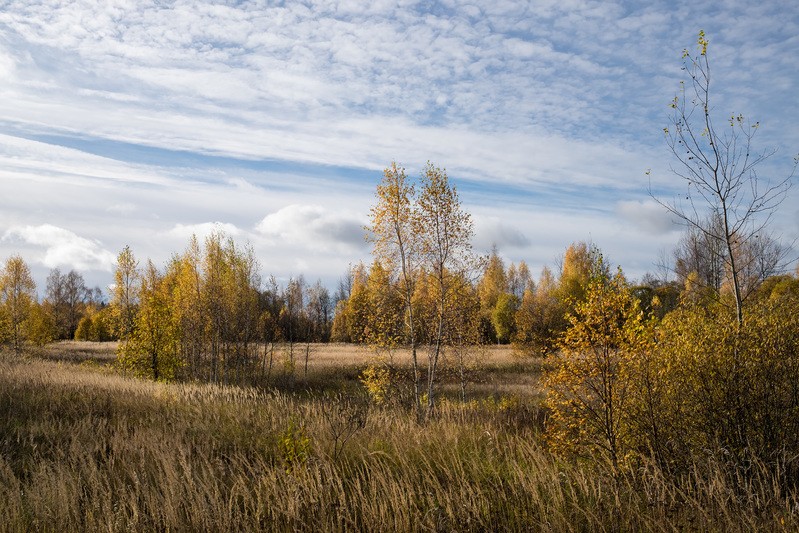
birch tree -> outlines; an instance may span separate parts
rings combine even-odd
[[[0,318],[5,324],[0,323],[0,328],[7,330],[5,336],[0,331],[0,337],[6,337],[17,354],[21,351],[26,338],[25,325],[36,302],[35,284],[28,266],[20,256],[16,255],[9,258],[0,272]]]
[[[669,127],[664,128],[667,144],[677,162],[670,170],[683,181],[687,191],[671,201],[660,200],[650,189],[652,197],[688,226],[697,229],[710,239],[721,243],[726,250],[724,257],[732,286],[738,326],[743,323],[743,303],[741,250],[765,233],[774,212],[786,196],[799,157],[795,158],[793,170],[787,177],[773,180],[760,178],[757,171],[760,165],[776,153],[776,149],[758,151],[752,143],[761,125],[747,119],[741,114],[720,115],[712,108],[712,76],[708,52],[709,42],[704,32],[700,30],[695,53],[685,49],[683,53],[684,69],[690,78],[688,82],[681,82],[679,91],[670,105],[673,112]],[[721,219],[719,227],[707,223],[708,213]]]
[[[387,268],[397,271],[399,283],[395,286],[400,289],[404,312],[404,328],[411,351],[414,387],[414,405],[417,413],[421,413],[421,376],[418,359],[418,337],[415,326],[413,299],[420,257],[420,243],[415,224],[416,217],[414,204],[415,190],[402,167],[393,161],[391,166],[385,169],[382,182],[377,187],[376,202],[371,211],[370,238],[374,245],[373,255],[377,261],[385,264]]]
[[[446,171],[428,162],[421,176],[421,188],[413,221],[413,231],[418,236],[420,258],[424,267],[434,279],[436,308],[433,343],[428,353],[426,414],[429,418],[435,407],[435,393],[436,373],[447,333],[445,327],[452,312],[459,312],[451,306],[458,279],[477,267],[477,260],[472,251],[471,240],[474,234],[471,216],[463,210],[455,187],[450,184]]]
[[[372,209],[369,239],[374,243],[374,257],[390,275],[384,276],[386,290],[400,291],[403,310],[404,333],[411,350],[414,386],[414,406],[420,420],[431,415],[435,406],[435,391],[436,375],[444,345],[448,344],[452,314],[458,312],[453,305],[457,283],[477,266],[470,246],[473,230],[471,218],[462,208],[456,190],[449,182],[446,172],[428,162],[421,175],[419,193],[407,176],[404,169],[395,163],[385,170],[382,182],[378,185],[375,204]],[[424,403],[421,366],[419,360],[420,326],[431,344],[428,356],[426,375],[427,383]],[[423,291],[433,306],[420,305],[420,279],[425,281]],[[423,322],[416,315],[419,309],[433,309]],[[381,319],[390,327],[395,323],[381,314]],[[389,331],[382,339],[398,338]],[[384,303],[395,300],[388,298]]]
[[[127,245],[117,257],[117,265],[115,271],[115,283],[113,288],[111,306],[112,306],[116,335],[123,341],[133,333],[135,327],[136,309],[138,302],[139,276],[138,263],[131,249]]]

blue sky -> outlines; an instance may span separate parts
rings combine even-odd
[[[668,124],[669,104],[682,78],[681,50],[693,46],[700,28],[708,34],[715,87],[712,106],[722,116],[739,112],[761,123],[756,145],[779,150],[760,170],[760,176],[785,176],[799,148],[799,5],[785,1],[740,2],[452,1],[169,2],[27,0],[0,2],[0,259],[21,252],[42,284],[49,268],[79,269],[91,284],[108,285],[117,251],[129,244],[137,255],[161,263],[184,248],[192,232],[202,236],[216,226],[253,247],[265,272],[281,279],[300,274],[333,285],[349,264],[370,258],[362,232],[382,169],[395,159],[416,175],[428,159],[447,169],[476,225],[475,249],[486,252],[495,243],[506,261],[526,260],[535,273],[545,264],[554,265],[570,241],[591,240],[634,278],[655,269],[653,264],[678,241],[681,229],[647,196],[647,168],[665,197],[681,192],[661,131]],[[794,187],[775,218],[774,227],[786,243],[799,238],[799,187]]]

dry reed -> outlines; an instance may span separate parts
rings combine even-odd
[[[770,469],[743,478],[730,474],[719,461],[698,463],[691,476],[674,481],[646,461],[637,469],[616,476],[603,466],[562,463],[543,448],[538,437],[542,414],[528,404],[509,402],[444,402],[436,418],[422,427],[405,411],[396,407],[370,408],[365,426],[339,452],[331,432],[332,397],[268,392],[242,387],[156,383],[134,380],[86,366],[31,360],[0,364],[0,529],[4,531],[60,530],[69,531],[251,531],[657,531],[702,530],[710,531],[797,530],[799,502]]]

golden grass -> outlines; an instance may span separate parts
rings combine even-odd
[[[403,366],[411,366],[411,351],[407,348],[385,349],[368,346],[342,343],[331,343],[327,344],[311,343],[309,365],[320,367],[355,365],[364,366],[379,358],[389,361],[396,365]],[[521,359],[509,345],[473,347],[470,351],[470,356],[482,364],[491,365],[506,365],[518,363]],[[426,359],[429,347],[422,346],[416,351],[420,364],[426,364]],[[304,357],[305,343],[296,343],[294,348],[298,357]],[[285,350],[285,346],[281,345],[280,349]]]
[[[538,415],[511,402],[443,402],[438,417],[421,427],[405,409],[369,407],[366,425],[336,454],[333,427],[363,405],[354,399],[276,393],[244,387],[154,383],[121,377],[99,367],[32,360],[0,363],[0,531],[253,531],[453,531],[715,531],[797,530],[799,502],[769,470],[743,480],[726,471],[721,463],[702,461],[689,479],[672,480],[645,461],[637,470],[614,476],[600,462],[593,465],[563,464],[540,445]],[[361,356],[345,351],[351,360]]]
[[[305,374],[304,363],[306,344],[297,343],[293,346],[296,366],[291,388],[298,390],[332,391],[358,387],[358,376],[367,365],[379,362],[387,362],[401,371],[410,372],[411,364],[410,350],[402,348],[389,351],[366,346],[340,343],[320,344],[312,342],[309,346],[308,375]],[[541,371],[548,367],[548,362],[541,359],[519,357],[509,345],[473,347],[467,355],[468,374],[467,393],[470,398],[511,396],[539,401],[542,396]],[[107,367],[115,362],[118,342],[61,341],[46,346],[38,350],[35,357],[65,363],[95,364]],[[441,364],[440,378],[442,394],[452,397],[460,397],[460,385],[456,360],[445,352]],[[285,385],[287,381],[283,366],[289,347],[283,343],[274,347],[273,368],[268,379],[253,379],[254,383],[269,387]],[[427,363],[427,347],[423,346],[418,349],[419,364],[423,369]]]
[[[52,343],[38,349],[36,355],[43,358],[56,361],[75,362],[92,361],[105,364],[113,362],[116,358],[117,342],[62,341]]]

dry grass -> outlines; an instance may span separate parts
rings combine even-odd
[[[116,358],[117,342],[63,341],[55,342],[38,349],[36,356],[49,360],[76,363],[91,361],[101,364],[109,364],[114,362]]]
[[[346,531],[667,531],[690,530],[715,531],[797,530],[799,499],[784,492],[780,480],[769,472],[742,480],[712,461],[699,462],[693,477],[672,481],[646,462],[627,474],[614,476],[602,465],[562,464],[539,443],[540,413],[512,402],[476,401],[466,406],[445,400],[437,418],[422,427],[404,409],[369,407],[366,423],[338,453],[333,429],[347,423],[347,414],[363,407],[358,401],[319,395],[297,395],[240,387],[191,384],[163,384],[123,378],[98,365],[32,360],[0,363],[0,531],[64,530],[69,531]],[[515,360],[496,353],[494,376],[518,374]],[[362,354],[337,346],[338,354],[356,366]],[[320,355],[317,371],[327,364]]]
[[[520,357],[509,345],[478,346],[469,349],[465,359],[468,372],[467,391],[469,398],[510,396],[539,400],[542,392],[541,381],[542,369],[547,367],[548,363],[540,359]],[[411,351],[405,348],[389,350],[346,344],[313,344],[311,348],[309,372],[325,375],[347,368],[360,370],[367,365],[376,362],[383,362],[406,372],[411,369]],[[442,358],[440,375],[443,393],[451,398],[459,395],[460,387],[458,364],[453,355],[445,351]],[[428,347],[422,345],[417,352],[419,363],[423,368],[427,363]],[[300,344],[300,355],[303,348]]]

